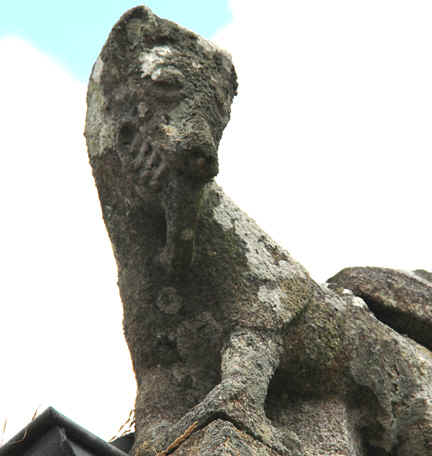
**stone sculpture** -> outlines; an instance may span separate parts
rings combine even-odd
[[[377,320],[364,302],[349,292],[316,284],[300,264],[296,262],[235,205],[211,179],[218,173],[217,149],[237,87],[235,72],[229,55],[193,33],[155,15],[143,5],[126,12],[113,29],[93,69],[89,85],[86,130],[88,149],[105,221],[118,267],[118,282],[124,309],[124,330],[137,380],[135,456],[162,454],[232,454],[330,455],[426,455],[432,449],[432,356],[428,350]]]

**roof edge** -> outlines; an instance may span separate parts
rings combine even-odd
[[[0,449],[0,456],[21,456],[27,450],[50,429],[56,426],[63,428],[68,438],[75,443],[79,444],[90,451],[94,452],[95,456],[128,456],[126,453],[115,447],[88,431],[57,411],[53,407],[49,407],[41,414],[24,428],[4,445]]]

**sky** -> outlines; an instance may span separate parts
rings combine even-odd
[[[140,5],[143,1],[131,0],[78,0],[71,2],[52,0],[23,0],[18,2],[12,1],[8,2],[4,1],[0,7],[0,36],[18,36],[30,43],[54,59],[81,81],[87,83],[91,69],[113,25],[127,9]],[[153,10],[155,14],[172,20],[204,36],[209,38],[221,27],[230,21],[231,15],[227,0],[213,0],[209,1],[195,0],[148,0],[144,3]]]
[[[213,40],[231,52],[239,77],[239,93],[220,147],[220,174],[217,179],[229,195],[321,282],[348,266],[380,266],[401,269],[431,269],[432,245],[430,238],[432,219],[430,208],[432,152],[432,63],[430,56],[432,41],[432,6],[428,0],[351,0],[255,1],[251,0],[203,1],[154,0],[146,3],[159,15],[175,21]],[[128,1],[40,1],[2,2],[0,9],[0,126],[0,182],[2,213],[0,228],[0,303],[0,342],[3,367],[0,382],[0,440],[3,420],[7,419],[5,441],[29,422],[36,408],[52,407],[106,440],[114,435],[133,407],[135,384],[121,325],[122,312],[116,284],[116,271],[109,242],[104,228],[83,140],[86,83],[92,66],[112,26],[124,11],[140,2]]]

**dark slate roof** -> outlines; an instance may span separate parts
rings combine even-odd
[[[8,442],[0,448],[0,456],[127,456],[127,453],[106,442],[78,425],[50,407],[39,416]]]
[[[135,440],[135,433],[130,433],[118,438],[115,440],[110,442],[111,444],[112,445],[126,452],[127,454],[131,450]]]

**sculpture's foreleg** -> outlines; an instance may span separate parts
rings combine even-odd
[[[222,378],[220,383],[198,404],[173,426],[159,440],[137,449],[136,456],[149,456],[154,449],[161,451],[169,446],[175,439],[184,434],[186,430],[196,423],[196,429],[204,428],[212,420],[220,418],[231,422],[237,427],[275,450],[280,454],[290,456],[299,455],[299,442],[294,434],[283,433],[272,426],[269,419],[265,416],[264,405],[267,394],[269,383],[279,363],[279,355],[280,345],[273,334],[265,334],[247,329],[239,329],[232,333],[222,355]]]

